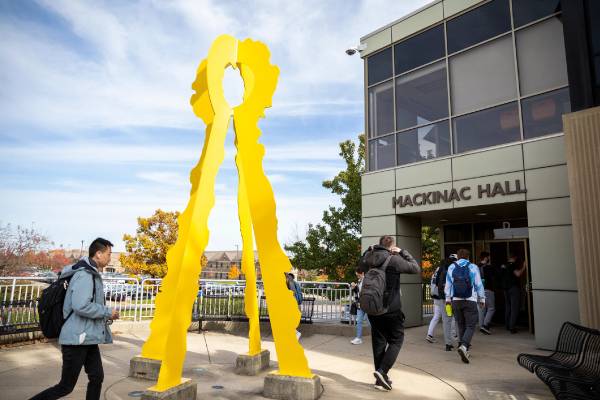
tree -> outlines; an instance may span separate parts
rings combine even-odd
[[[11,224],[0,224],[0,275],[7,276],[15,273],[24,267],[29,266],[38,266],[35,262],[36,254],[45,249],[50,243],[49,239],[45,236],[31,228],[26,228],[18,226],[14,230]]]
[[[441,263],[441,256],[439,234],[439,228],[428,226],[422,226],[422,238],[421,242],[422,248],[422,276],[425,281],[428,282],[433,272]]]
[[[236,280],[238,279],[240,275],[240,271],[236,264],[234,263],[232,263],[230,267],[230,269],[228,273],[228,279]]]
[[[177,220],[179,212],[170,212],[159,209],[149,218],[138,217],[138,226],[135,237],[126,233],[122,238],[125,243],[126,253],[120,255],[120,260],[121,264],[129,273],[136,274],[146,274],[156,278],[161,278],[165,276],[167,271],[166,255],[170,247],[176,242],[178,233],[178,224]],[[207,262],[206,258],[203,254],[201,262],[202,266],[205,266]]]
[[[364,170],[365,142],[364,134],[360,134],[358,145],[350,140],[340,143],[340,155],[346,163],[346,169],[340,172],[331,180],[324,181],[322,185],[341,198],[342,207],[331,206],[323,213],[322,222],[315,225],[309,224],[305,240],[298,240],[284,247],[292,256],[291,262],[298,269],[317,271],[325,274],[332,280],[352,281],[354,277],[354,270],[360,257],[361,209],[361,174]]]

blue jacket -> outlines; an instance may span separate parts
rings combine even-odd
[[[472,286],[472,295],[468,298],[458,298],[454,297],[453,272],[456,267],[455,263],[450,264],[446,276],[445,295],[446,301],[455,300],[468,300],[477,302],[479,297],[480,301],[485,299],[485,293],[483,284],[480,275],[479,268],[465,259],[461,259],[455,262],[461,266],[468,266],[469,270],[469,274]]]
[[[65,298],[63,308],[64,319],[68,317],[63,326],[59,338],[59,345],[86,345],[112,343],[112,335],[109,326],[105,323],[112,314],[112,309],[105,306],[105,300],[102,279],[94,262],[87,257],[84,257],[74,265],[65,267],[61,273],[60,278],[72,276]],[[95,280],[95,299],[93,295],[93,280]],[[89,267],[85,268],[86,263]]]

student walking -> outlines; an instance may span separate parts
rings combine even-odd
[[[30,400],[51,400],[66,396],[72,392],[83,366],[89,378],[86,395],[87,400],[100,400],[102,384],[104,376],[101,356],[98,344],[112,343],[112,336],[107,320],[119,319],[119,312],[105,306],[104,293],[102,279],[99,272],[110,262],[112,243],[105,239],[97,238],[91,244],[89,248],[89,257],[84,257],[74,265],[65,267],[61,273],[61,278],[71,277],[65,297],[63,308],[63,315],[65,319],[58,341],[61,346],[63,364],[60,383],[34,396]]]
[[[457,260],[456,254],[451,254],[435,271],[432,277],[430,287],[431,296],[434,302],[434,316],[430,322],[426,339],[429,343],[435,343],[437,340],[433,337],[435,328],[440,320],[442,320],[445,348],[446,352],[454,350],[452,338],[456,335],[454,318],[445,311],[445,294],[446,276],[449,265],[453,262]]]
[[[509,258],[506,264],[502,265],[502,283],[504,291],[505,301],[505,321],[506,329],[513,333],[517,333],[516,324],[517,324],[520,305],[521,288],[520,279],[525,271],[525,264],[516,258],[514,254],[510,254]]]
[[[499,275],[497,267],[491,264],[490,259],[490,252],[483,251],[480,255],[480,260],[478,264],[485,292],[485,304],[483,307],[479,307],[479,321],[480,331],[485,334],[490,335],[491,333],[490,326],[495,310],[495,293],[496,283]]]
[[[446,304],[451,304],[458,328],[458,337],[459,343],[458,352],[461,358],[464,363],[469,363],[469,349],[471,345],[471,341],[478,319],[478,312],[477,305],[478,301],[483,307],[485,300],[485,294],[478,267],[469,261],[470,253],[467,249],[459,249],[457,253],[458,261],[452,263],[448,269],[445,288]]]
[[[360,307],[359,297],[365,273],[360,269],[356,271],[356,275],[358,280],[356,283],[352,282],[351,287],[353,298],[353,302],[351,307],[355,313],[350,313],[356,316],[356,333],[355,338],[351,339],[351,344],[358,345],[363,343],[362,337],[363,325],[364,320],[369,323],[367,315]]]
[[[388,391],[392,389],[392,383],[388,376],[389,371],[398,357],[404,338],[404,316],[402,309],[400,294],[400,273],[407,273],[415,274],[420,273],[420,267],[413,257],[406,251],[395,247],[394,239],[390,236],[384,236],[380,238],[379,244],[369,248],[361,258],[359,267],[367,271],[364,278],[360,297],[361,308],[367,313],[371,326],[372,346],[375,370],[373,374],[376,380],[374,387],[379,390]]]
[[[294,273],[285,273],[286,278],[286,282],[287,288],[293,292],[300,311],[301,311],[301,306],[303,299],[302,291],[299,283],[295,279]],[[301,336],[301,332],[296,328],[296,336],[299,341]]]

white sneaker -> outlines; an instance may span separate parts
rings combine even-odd
[[[363,343],[362,339],[357,337],[353,338],[355,339],[352,339],[350,343],[354,345],[359,345]]]
[[[297,330],[296,329],[296,334],[297,340],[299,340],[301,336],[301,332]]]

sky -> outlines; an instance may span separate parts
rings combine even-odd
[[[0,223],[31,227],[48,236],[56,247],[77,248],[99,236],[113,241],[116,251],[124,250],[123,233],[135,234],[138,216],[148,217],[158,208],[169,211],[184,211],[189,195],[189,173],[201,155],[205,126],[192,112],[189,102],[197,68],[215,38],[225,32],[239,39],[250,38],[264,42],[271,49],[271,63],[279,67],[280,75],[272,106],[259,124],[266,149],[264,166],[274,190],[279,224],[278,237],[282,244],[304,237],[309,222],[318,223],[326,207],[339,204],[339,200],[320,184],[345,167],[339,155],[339,142],[356,138],[364,129],[363,62],[357,55],[348,57],[344,50],[359,43],[359,38],[430,2],[426,0],[235,1],[167,0],[124,1],[0,0],[0,215]],[[216,203],[209,220],[210,238],[207,250],[232,250],[241,245],[236,201],[237,175],[234,162],[233,132],[229,130],[225,157],[216,182]],[[239,74],[229,68],[223,81],[227,98],[234,105],[241,98],[242,89]]]

